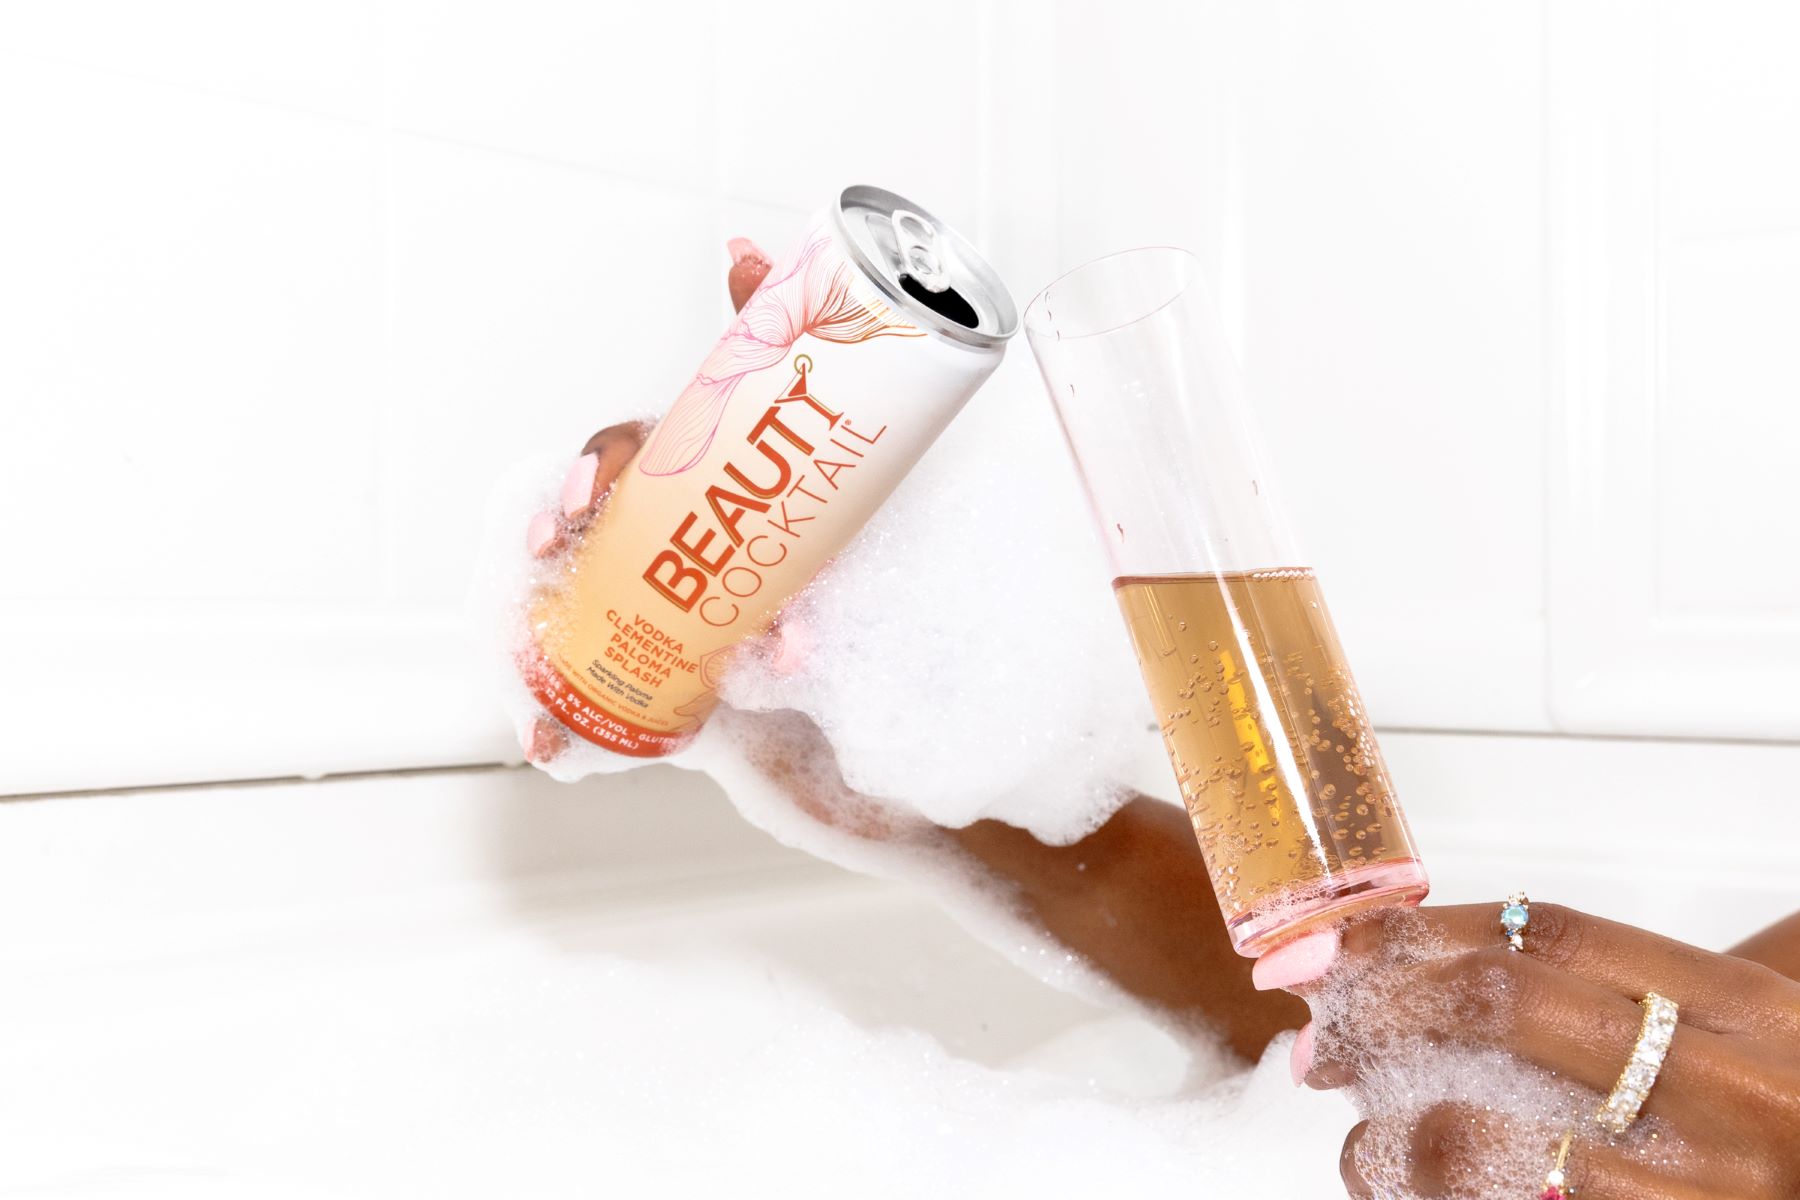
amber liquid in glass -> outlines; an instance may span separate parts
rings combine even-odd
[[[1173,768],[1229,929],[1241,952],[1254,955],[1304,925],[1372,903],[1418,903],[1428,888],[1377,743],[1312,571],[1295,568],[1224,574],[1122,577],[1114,582]]]

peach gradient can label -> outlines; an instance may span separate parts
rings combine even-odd
[[[529,609],[533,646],[520,667],[543,708],[578,736],[622,754],[650,757],[671,753],[692,735],[717,702],[716,690],[734,649],[770,626],[780,607],[846,545],[996,366],[1017,320],[1011,301],[989,268],[951,231],[900,197],[871,188],[853,188],[810,226],[797,252],[765,279],[615,485],[603,510],[573,547],[561,582],[535,596]]]

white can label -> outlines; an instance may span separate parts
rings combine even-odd
[[[794,260],[771,272],[614,487],[605,509],[574,548],[563,584],[538,596],[531,609],[539,655],[524,666],[528,680],[547,710],[586,739],[627,754],[660,755],[677,748],[711,710],[730,651],[769,626],[779,608],[854,536],[995,366],[1000,354],[957,346],[927,335],[894,309],[842,254],[827,221],[815,221]]]

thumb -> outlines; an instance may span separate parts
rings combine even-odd
[[[748,238],[732,238],[727,247],[733,261],[728,276],[728,287],[734,310],[741,310],[772,268],[772,262],[763,251]]]

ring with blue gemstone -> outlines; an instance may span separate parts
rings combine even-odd
[[[1523,933],[1530,921],[1529,900],[1524,892],[1513,892],[1507,896],[1499,914],[1500,924],[1510,950],[1519,953],[1524,950]]]

